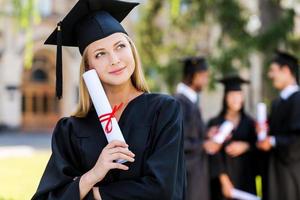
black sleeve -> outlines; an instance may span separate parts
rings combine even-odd
[[[276,147],[284,146],[288,146],[292,143],[298,141],[300,138],[300,106],[299,101],[294,101],[293,104],[290,115],[289,115],[290,117],[288,121],[288,128],[287,133],[279,133],[279,134],[275,136],[276,144],[275,148]]]
[[[257,139],[256,124],[255,124],[256,122],[251,118],[250,117],[248,122],[249,124],[249,129],[248,142],[250,146],[249,147],[249,151],[254,152],[252,151],[257,151],[256,143]]]
[[[222,153],[220,151],[213,155],[209,155],[209,162],[211,173],[210,171],[211,178],[218,178],[221,174],[226,173],[227,173],[225,165],[225,163],[222,157]]]
[[[197,138],[194,138],[187,135],[189,134],[185,134],[184,137],[184,151],[187,152],[197,152],[201,149],[202,145],[202,141]],[[184,133],[192,133],[196,131],[193,129],[195,126],[195,122],[192,120],[186,120],[184,126]]]
[[[199,139],[199,135],[195,134],[190,134],[192,133],[196,133],[200,130],[196,129],[195,131],[196,126],[194,125],[200,123],[197,118],[191,116],[194,116],[192,112],[192,110],[188,110],[184,104],[185,103],[181,103],[182,107],[183,121],[183,132],[185,133],[184,136],[184,151],[187,152],[199,152],[199,149],[200,151],[202,144],[201,146],[202,141]]]
[[[146,168],[144,176],[134,180],[127,180],[115,182],[99,188],[102,200],[115,200],[113,199],[126,200],[140,199],[147,200],[158,200],[162,199],[167,200],[171,200],[184,199],[185,172],[183,154],[183,144],[182,121],[179,104],[175,100],[171,99],[163,103],[159,113],[155,124],[153,128],[153,141],[151,147],[151,152],[144,164],[145,164]]]
[[[52,138],[52,153],[40,182],[36,194],[31,198],[34,200],[61,200],[80,199],[79,187],[79,183],[80,177],[82,173],[78,170],[79,168],[78,153],[74,144],[75,143],[74,138],[70,135],[71,130],[70,125],[67,118],[62,118],[57,124],[54,130]],[[92,199],[91,192],[87,195],[86,199]]]
[[[224,151],[223,148],[224,148],[222,143],[222,148],[216,153],[214,155],[210,155],[209,158],[209,162],[211,173],[211,178],[216,178],[220,176],[222,174],[227,172],[224,159],[223,160],[223,155]],[[211,127],[216,126],[220,126],[220,125],[222,121],[219,117],[214,117],[216,118],[213,118],[208,121],[207,130],[208,131]]]

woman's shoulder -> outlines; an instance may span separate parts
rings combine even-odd
[[[167,104],[174,105],[178,105],[179,107],[179,104],[177,100],[172,96],[167,94],[157,93],[147,93],[145,94],[147,99],[147,100],[149,104],[162,105]]]
[[[224,121],[224,117],[219,114],[219,115],[213,117],[208,120],[207,126],[209,127],[219,125]]]
[[[94,119],[90,117],[90,113],[85,117],[74,117],[76,116],[63,117],[59,119],[54,129],[54,134],[62,134],[66,137],[74,137],[72,136],[79,137],[85,137],[89,136],[91,131],[86,131],[91,129]]]
[[[255,124],[255,119],[250,115],[246,113],[244,113],[243,116],[244,121],[246,121],[246,122],[251,124]]]
[[[173,113],[179,113],[182,111],[180,103],[175,98],[170,95],[166,94],[154,93],[148,93],[146,94],[147,102],[147,109],[148,111],[152,110],[155,113],[162,113],[166,112],[170,114]]]
[[[67,116],[69,117],[61,117],[58,121],[56,125],[56,128],[73,128],[74,126],[75,125],[82,122],[86,120],[87,116],[85,117]]]

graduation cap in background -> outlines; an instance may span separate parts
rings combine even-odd
[[[62,97],[62,46],[78,47],[81,54],[82,54],[87,46],[91,43],[115,33],[119,32],[127,34],[125,30],[120,23],[138,3],[120,1],[116,0],[79,0],[76,4],[60,23],[58,23],[57,27],[48,38],[44,44],[57,45],[56,66],[56,94],[59,99]]]
[[[183,72],[184,76],[192,74],[196,73],[194,72],[204,71],[208,70],[208,65],[205,59],[206,58],[200,57],[187,57],[181,60],[183,62],[184,66]]]
[[[225,77],[224,78],[219,80],[219,82],[223,84],[225,87],[225,92],[234,91],[240,91],[242,90],[241,87],[242,84],[247,84],[251,83],[247,80],[242,79],[242,78],[237,75],[234,75]]]
[[[298,59],[294,56],[286,52],[280,51],[281,50],[276,50],[275,53],[275,55],[272,61],[280,65],[280,66],[284,66],[284,65],[288,66],[292,73],[295,77],[298,83],[299,83],[299,64]]]

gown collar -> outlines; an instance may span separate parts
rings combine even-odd
[[[177,93],[182,94],[188,98],[191,102],[196,103],[197,103],[198,95],[195,91],[185,84],[183,83],[179,83],[177,86],[176,91]]]
[[[280,96],[283,100],[287,100],[291,95],[298,91],[299,91],[299,86],[295,84],[291,84],[293,85],[290,85],[285,88],[280,92]]]

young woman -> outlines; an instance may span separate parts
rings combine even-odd
[[[254,158],[253,149],[255,149],[256,136],[255,127],[255,123],[252,118],[245,113],[243,105],[244,105],[244,95],[241,89],[241,84],[248,82],[237,76],[230,76],[220,81],[225,85],[225,91],[222,110],[218,116],[210,120],[208,124],[209,131],[208,132],[208,137],[212,137],[217,131],[219,126],[226,120],[231,121],[235,127],[230,136],[222,145],[215,143],[211,140],[208,140],[205,144],[205,148],[208,153],[211,154],[210,158],[211,180],[211,195],[213,200],[216,200],[226,198],[231,198],[231,190],[235,188],[255,194],[256,193],[255,184],[255,177]]]
[[[137,51],[132,41],[119,22],[138,4],[113,0],[79,0],[52,35],[48,39],[45,43],[58,44],[57,40],[62,39],[62,45],[78,46],[82,56],[82,61],[80,69],[80,92],[78,109],[73,116],[60,119],[53,133],[52,144],[52,154],[44,173],[37,191],[32,199],[101,199],[105,200],[118,199],[164,199],[169,200],[184,199],[185,179],[185,172],[183,156],[183,145],[182,122],[179,104],[171,96],[149,93],[144,78]],[[114,141],[108,144],[97,115],[89,97],[88,93],[81,76],[86,70],[95,69],[102,83],[107,96],[112,107],[124,103],[116,112],[114,116],[118,121],[126,142]],[[113,161],[124,158],[129,161],[122,164]]]

